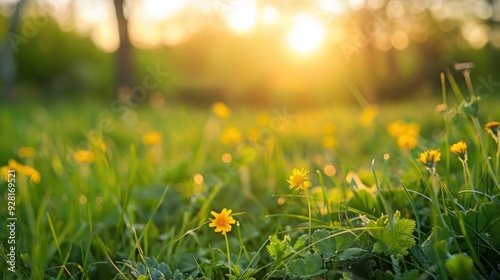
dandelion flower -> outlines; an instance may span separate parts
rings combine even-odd
[[[36,152],[36,150],[32,147],[22,147],[18,149],[17,152],[20,158],[31,158],[35,156]]]
[[[95,157],[94,156],[93,152],[89,150],[78,150],[74,152],[73,156],[75,160],[76,161],[80,163],[91,163],[93,162]]]
[[[35,169],[33,167],[24,165],[15,161],[14,159],[10,159],[7,166],[4,166],[0,167],[0,173],[5,179],[5,181],[8,181],[8,171],[11,170],[15,170],[20,174],[27,175],[30,179],[32,181],[36,183],[39,183],[41,179],[40,173]]]
[[[377,106],[375,105],[371,105],[366,108],[363,111],[360,116],[360,121],[362,125],[366,127],[370,126],[373,122],[373,121],[378,114],[379,111]]]
[[[224,207],[220,214],[214,211],[211,211],[211,214],[215,217],[214,219],[210,219],[211,223],[210,222],[209,227],[215,227],[215,232],[220,232],[223,234],[221,235],[226,235],[226,232],[230,232],[232,228],[231,224],[235,224],[236,222],[232,216],[231,217],[232,210],[230,209],[228,210]]]
[[[222,134],[221,137],[221,141],[225,144],[230,144],[232,143],[237,144],[241,142],[242,140],[242,135],[239,129],[235,127],[229,127],[231,128],[227,128]]]
[[[406,150],[410,150],[414,149],[417,145],[417,135],[410,133],[405,133],[400,135],[399,135],[396,140],[397,144],[400,149]]]
[[[496,143],[497,142],[498,144],[498,140],[500,135],[500,122],[496,121],[492,122],[490,122],[485,125],[485,130],[492,136]]]
[[[213,112],[217,117],[221,119],[225,119],[229,118],[231,112],[227,105],[222,102],[215,102],[212,106],[212,110]]]
[[[18,171],[21,173],[22,173],[26,175],[30,178],[30,180],[36,183],[39,183],[41,179],[40,173],[35,169],[33,167],[22,165],[22,168]]]
[[[400,120],[392,122],[391,123],[387,125],[386,129],[388,133],[392,136],[397,137],[401,135],[406,134],[417,136],[420,132],[420,126],[419,124],[414,122],[408,123],[406,123]]]
[[[146,145],[152,145],[157,144],[161,142],[163,137],[161,133],[157,132],[151,132],[144,134],[142,137],[142,142]]]
[[[457,155],[462,162],[468,161],[467,160],[467,146],[465,142],[461,140],[456,143],[450,146],[450,151]]]
[[[420,154],[419,157],[418,161],[419,161],[423,164],[424,164],[431,174],[435,174],[435,169],[436,163],[440,161],[441,154],[439,150],[429,150]]]
[[[308,169],[303,168],[301,169],[294,169],[293,168],[292,173],[287,181],[290,185],[289,187],[291,190],[295,188],[295,190],[304,190],[310,187],[312,185],[311,184],[308,179],[307,175],[309,171]]]

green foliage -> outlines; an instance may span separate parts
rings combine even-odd
[[[413,233],[415,229],[415,221],[406,219],[400,219],[400,211],[396,211],[391,219],[386,215],[382,215],[379,219],[375,221],[364,218],[366,226],[368,227],[368,231],[377,241],[374,245],[373,252],[383,252],[388,255],[403,256],[408,254],[408,249],[415,245]]]
[[[490,202],[482,203],[478,210],[470,209],[465,212],[456,212],[452,219],[452,228],[457,232],[462,232],[462,228],[460,224],[463,223],[468,234],[474,244],[482,245],[482,247],[487,249],[500,248],[500,235],[498,234],[500,231],[500,218],[498,214],[500,211],[500,205],[496,202],[492,201]]]
[[[447,259],[449,254],[449,250],[451,246],[451,243],[455,234],[452,230],[436,226],[432,229],[432,233],[422,245],[422,249],[425,254],[430,261],[434,263],[439,263]]]
[[[458,280],[467,280],[472,279],[474,265],[473,267],[473,260],[469,257],[463,254],[459,254],[455,254],[451,256],[448,260],[446,260],[445,266],[449,274],[453,279]]]
[[[294,276],[308,279],[326,272],[327,270],[323,269],[323,259],[318,255],[307,255],[303,258],[298,259],[294,259],[290,264],[288,268],[291,275]]]
[[[315,231],[312,235],[313,249],[315,253],[327,256],[341,255],[338,257],[342,259],[347,259],[356,255],[360,253],[356,248],[350,248],[355,242],[357,238],[352,232],[346,231],[348,232],[337,230],[333,231],[329,231],[324,229],[320,229]],[[349,249],[353,249],[355,251],[347,251],[344,255],[344,251]]]
[[[303,235],[297,240],[292,247],[291,238],[289,235],[285,235],[281,241],[277,235],[269,236],[269,243],[266,247],[270,256],[276,261],[281,260],[291,255],[299,250],[304,247],[307,239],[307,235]]]
[[[498,190],[494,182],[496,145],[480,125],[478,131],[465,119],[449,121],[448,143],[461,139],[467,142],[470,172],[464,172],[461,162],[450,153],[447,162],[445,133],[439,133],[431,139],[429,135],[440,126],[441,116],[420,112],[428,109],[418,105],[422,131],[418,145],[442,150],[442,155],[433,177],[416,160],[421,147],[411,151],[401,151],[394,142],[380,140],[387,136],[384,127],[356,125],[356,110],[301,112],[278,132],[254,122],[252,109],[233,111],[230,119],[220,120],[206,110],[180,106],[162,110],[135,108],[138,123],[121,120],[119,115],[108,116],[115,129],[109,132],[93,127],[110,114],[107,108],[56,106],[46,109],[29,105],[4,107],[0,111],[0,125],[7,136],[0,148],[0,158],[13,159],[40,172],[41,183],[37,184],[20,174],[15,196],[19,203],[17,213],[17,277],[38,279],[206,279],[380,279],[459,278],[495,279],[500,271],[495,261],[500,256]],[[209,226],[210,211],[225,208],[231,208],[238,223],[223,237]],[[338,121],[339,148],[322,148],[323,125],[317,118],[337,120],[337,114],[347,116]],[[311,188],[291,193],[286,182],[292,167],[309,169]],[[242,143],[226,144],[220,142],[220,134],[226,127],[241,127]],[[71,161],[73,150],[88,147],[95,155],[94,162],[85,164]],[[164,137],[162,142],[152,146],[141,143],[141,134],[158,130]],[[35,157],[23,158],[16,153],[20,146],[32,146],[37,151]],[[400,114],[394,109],[380,110],[382,124]],[[489,112],[482,107],[478,112],[493,120],[500,116],[496,107]],[[247,129],[256,129],[267,139],[246,138]],[[0,275],[9,280],[6,262],[0,263]],[[0,246],[0,258],[4,260],[9,249],[3,242]],[[98,142],[89,141],[88,131],[93,129]],[[351,171],[362,179],[345,181]],[[368,169],[371,156],[375,159],[374,172]],[[335,166],[335,172],[322,172],[327,165]],[[360,143],[367,143],[366,150],[358,151]],[[274,125],[283,120],[271,115]],[[0,216],[7,216],[5,207],[0,209]],[[0,194],[0,202],[6,199],[6,191]],[[377,173],[377,180],[367,178]]]

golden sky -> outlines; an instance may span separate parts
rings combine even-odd
[[[243,34],[255,32],[258,28],[274,28],[285,31],[278,34],[289,47],[299,53],[312,52],[325,41],[326,36],[332,41],[341,41],[346,33],[341,24],[331,24],[349,13],[365,7],[375,10],[385,9],[386,16],[396,21],[405,22],[405,18],[413,17],[428,10],[438,21],[446,19],[463,21],[460,28],[461,40],[470,47],[481,48],[489,42],[500,49],[500,29],[492,29],[483,22],[489,19],[500,22],[500,0],[491,5],[484,0],[475,0],[472,6],[466,6],[470,1],[458,1],[446,0],[436,1],[410,0],[406,1],[392,0],[322,0],[310,1],[310,6],[305,9],[285,9],[274,6],[272,1],[251,0],[129,0],[126,5],[126,14],[129,21],[129,32],[133,43],[140,47],[155,47],[163,44],[170,45],[178,44],[186,40],[204,25],[213,23],[222,24],[234,32]],[[37,0],[49,5],[51,11],[64,27],[69,21],[79,32],[89,34],[96,44],[107,51],[114,51],[118,45],[117,29],[112,0]],[[392,48],[403,50],[411,43],[410,28],[401,25],[401,28],[394,28],[390,33],[375,39],[376,46],[384,50]]]

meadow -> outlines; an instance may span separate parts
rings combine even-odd
[[[498,97],[479,96],[459,88],[451,76],[446,76],[446,88],[437,97],[374,105],[357,96],[358,104],[336,104],[310,109],[282,106],[260,109],[217,102],[208,107],[171,103],[152,106],[146,103],[117,110],[105,105],[65,103],[0,105],[0,125],[2,129],[1,162],[1,218],[0,269],[3,279],[374,279],[500,279],[500,176],[499,160],[500,154]]]

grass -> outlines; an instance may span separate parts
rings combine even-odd
[[[69,104],[3,106],[0,115],[3,137],[0,153],[4,166],[9,158],[17,160],[15,187],[16,206],[15,255],[15,273],[9,271],[8,221],[2,222],[0,252],[0,270],[4,279],[160,279],[253,279],[424,279],[428,278],[489,279],[499,278],[500,240],[498,146],[483,127],[487,122],[500,120],[500,115],[492,98],[467,105],[468,93],[444,93],[445,113],[435,113],[435,107],[444,100],[414,100],[404,103],[380,105],[373,119],[361,124],[362,107],[337,105],[313,110],[231,108],[229,118],[220,118],[212,110],[182,105],[153,109],[145,106],[118,112],[106,107]],[[418,134],[408,137],[417,141],[413,148],[400,148],[398,140],[389,134],[386,126],[397,120],[418,125]],[[209,227],[212,211],[219,213],[224,208],[231,209],[236,222],[225,236]],[[287,181],[294,168],[307,168],[310,185],[292,191]],[[434,170],[418,161],[419,154],[437,148],[442,155]],[[448,148],[460,139],[467,144],[467,161],[464,165]],[[19,155],[20,147],[34,147],[33,155]],[[26,165],[37,170],[42,178],[38,184]],[[8,201],[8,185],[0,191],[2,201]],[[0,208],[0,216],[9,217],[7,206]],[[80,150],[89,151],[90,156],[74,156]],[[473,111],[476,105],[480,106],[479,115]]]

